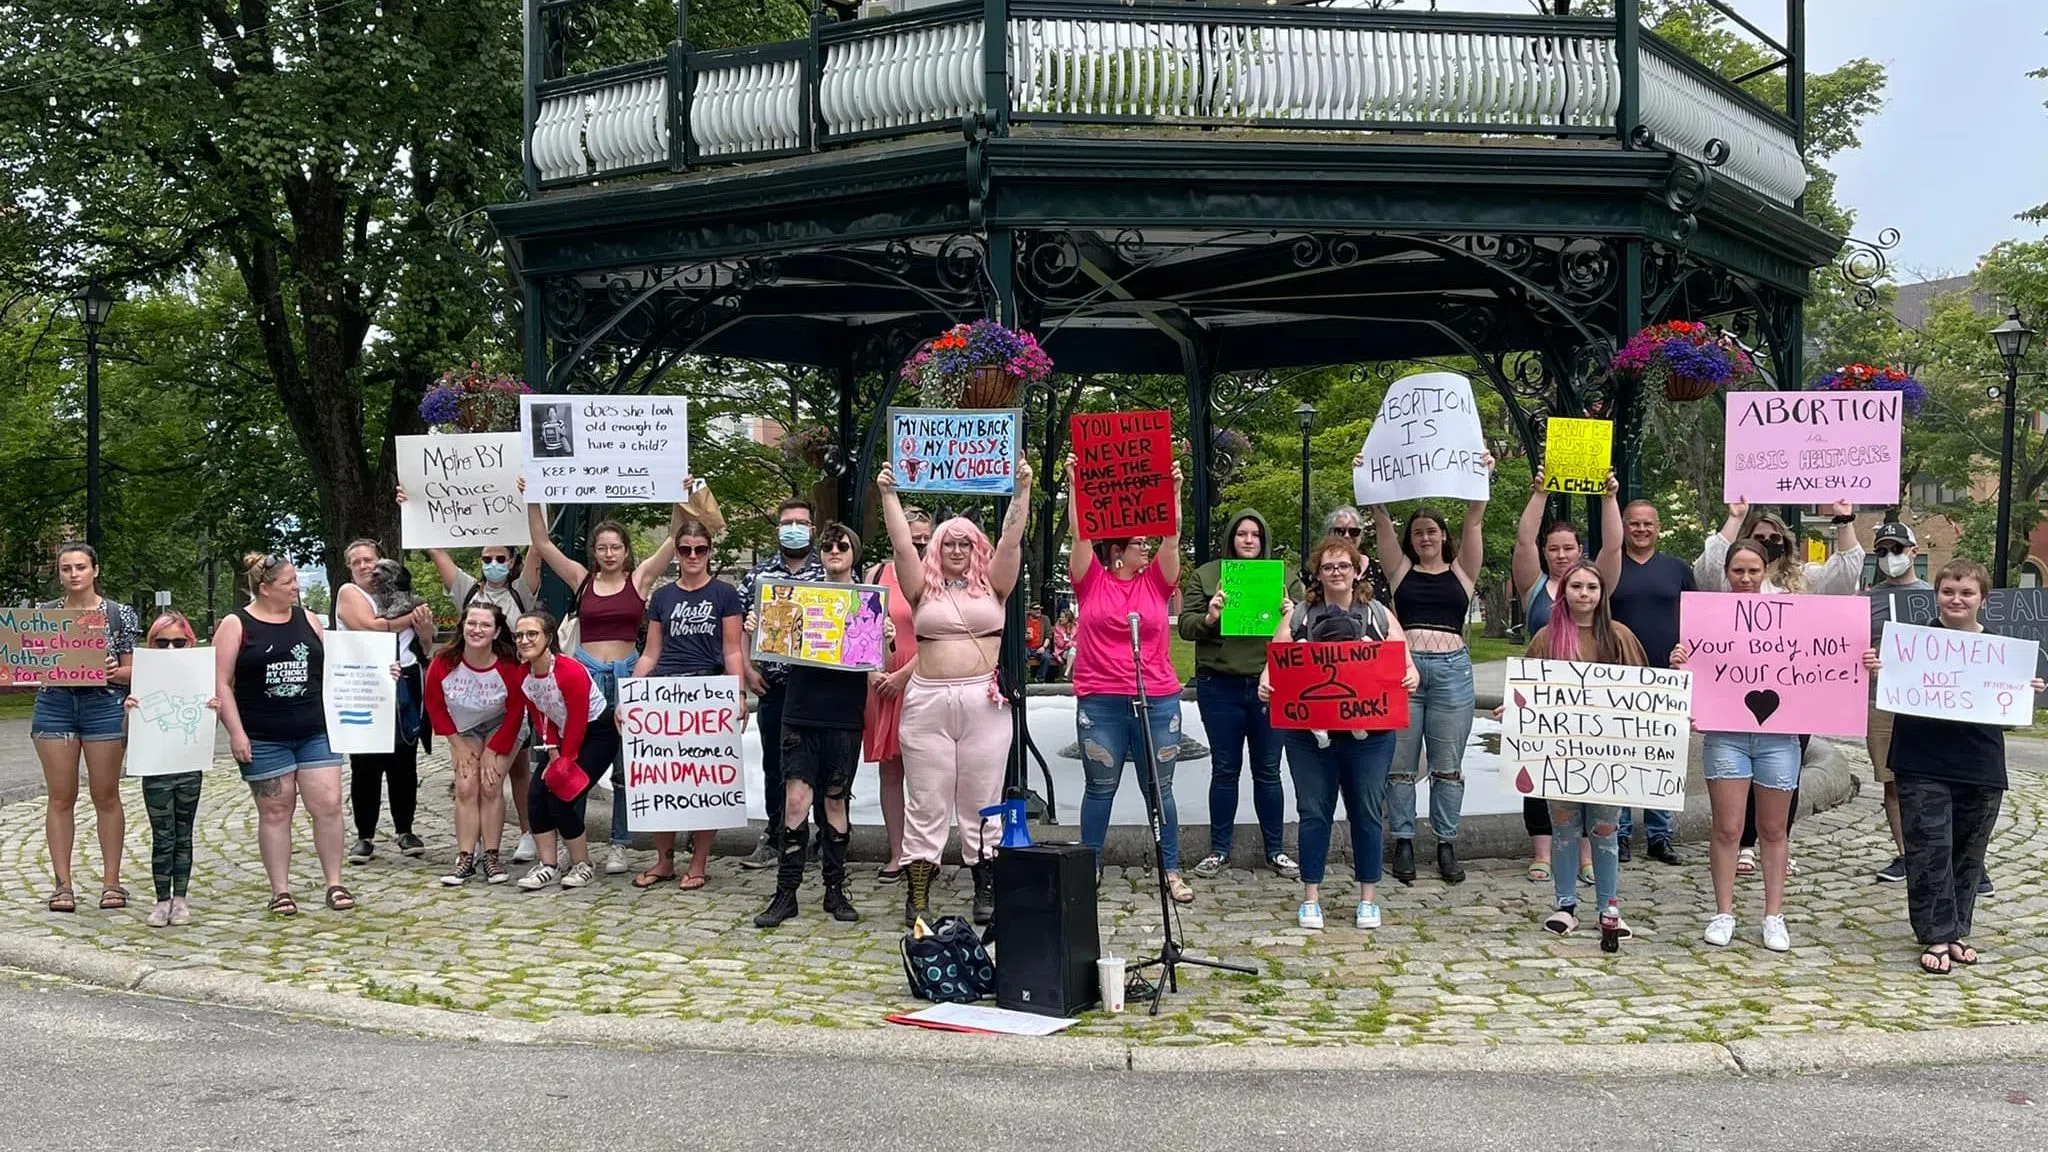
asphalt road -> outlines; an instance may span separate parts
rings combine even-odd
[[[0,1130],[6,1146],[76,1150],[191,1149],[377,1149],[551,1148],[840,1149],[1126,1152],[1135,1149],[1349,1149],[1400,1146],[1489,1150],[1828,1149],[2026,1148],[2048,1146],[2048,1067],[2011,1065],[1768,1079],[1722,1076],[1600,1082],[1493,1075],[1241,1074],[1170,1075],[1022,1070],[807,1059],[796,1031],[788,1058],[476,1045],[373,1034],[257,1013],[86,989],[13,972],[0,972]]]

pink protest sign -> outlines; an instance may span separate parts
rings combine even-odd
[[[1829,391],[1801,392],[1731,392],[1726,395],[1724,498],[1729,503],[1813,505],[1845,500],[1861,505],[1887,505],[1899,501],[1901,480],[1902,398],[1896,391]]]
[[[1710,732],[1807,734],[1829,736],[1864,736],[1867,728],[1868,688],[1863,656],[1869,645],[1868,601],[1863,597],[1688,592],[1681,599],[1681,640],[1694,648],[1684,666],[1693,673],[1692,720],[1700,730]]]

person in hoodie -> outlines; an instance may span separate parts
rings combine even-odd
[[[1299,877],[1299,866],[1283,851],[1284,795],[1281,780],[1281,741],[1270,725],[1267,705],[1258,698],[1258,683],[1265,666],[1268,636],[1223,636],[1220,620],[1225,602],[1221,576],[1223,559],[1200,565],[1178,621],[1180,637],[1196,644],[1195,683],[1197,704],[1211,747],[1212,774],[1209,788],[1210,844],[1208,854],[1192,868],[1196,876],[1210,879],[1229,865],[1245,751],[1249,747],[1253,798],[1268,866],[1289,880]],[[1246,509],[1231,519],[1223,534],[1219,549],[1226,559],[1270,559],[1268,525],[1258,512]]]

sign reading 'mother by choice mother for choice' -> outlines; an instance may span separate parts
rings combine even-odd
[[[407,499],[400,507],[402,544],[409,548],[473,548],[491,544],[524,546],[531,542],[523,499],[516,486],[521,474],[520,437],[515,433],[406,435],[397,438],[398,472]]]
[[[1828,736],[1864,736],[1867,728],[1868,678],[1862,659],[1869,646],[1869,601],[1859,596],[1749,594],[1688,592],[1681,596],[1681,638],[1692,649],[1685,666],[1693,675],[1693,721],[1706,732],[1805,734]]]
[[[1900,499],[1903,398],[1899,392],[1821,390],[1805,392],[1730,392],[1726,398],[1724,500],[1730,503],[1822,504],[1843,501],[1864,505],[1891,505]]]

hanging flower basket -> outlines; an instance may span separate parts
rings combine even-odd
[[[452,369],[444,373],[423,398],[418,410],[422,418],[434,430],[472,433],[517,430],[520,414],[520,396],[532,391],[523,381],[504,373],[486,374],[477,362],[471,362],[466,369]]]
[[[1858,362],[1838,367],[1815,382],[1812,387],[1817,390],[1888,390],[1900,392],[1905,412],[1917,415],[1922,409],[1927,397],[1926,388],[1908,373],[1888,366],[1874,366]]]
[[[781,445],[787,458],[807,464],[814,468],[825,469],[836,441],[832,429],[822,425],[811,425],[786,434]]]
[[[1014,404],[1021,384],[1045,379],[1052,371],[1052,362],[1029,332],[1009,329],[990,319],[956,326],[923,345],[902,364],[901,379],[916,388],[922,405],[941,408],[974,408],[1005,407]]]
[[[1698,322],[1673,321],[1644,328],[1633,336],[1609,365],[1614,373],[1653,387],[1661,387],[1672,401],[1696,401],[1721,390],[1738,387],[1756,376],[1755,365],[1731,337]]]

